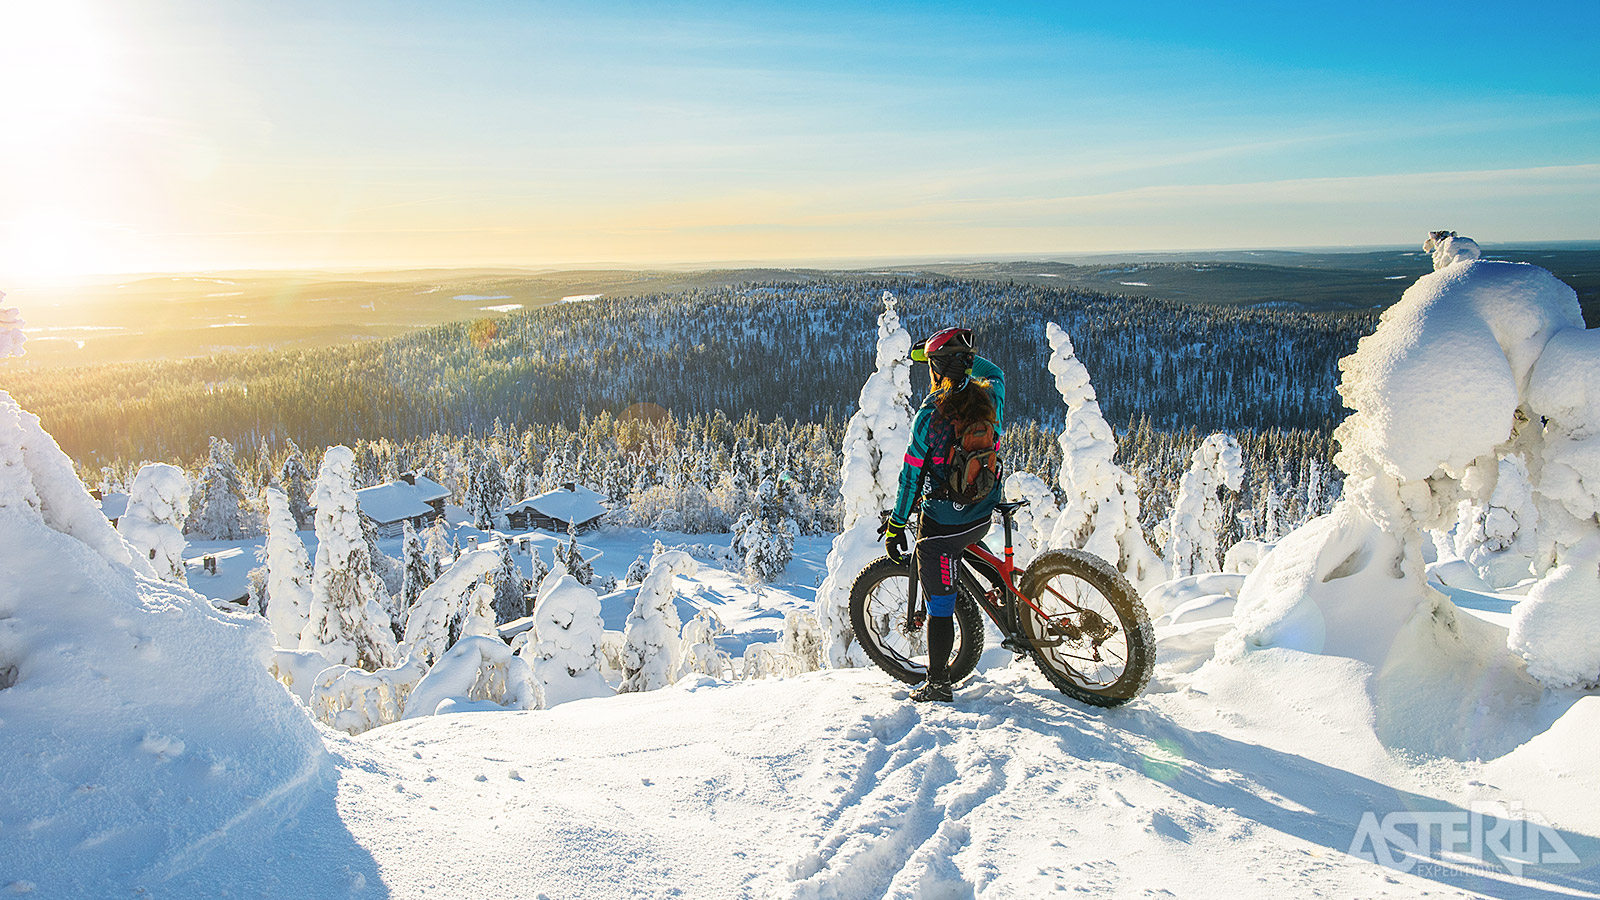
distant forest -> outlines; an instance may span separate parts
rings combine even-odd
[[[1159,431],[1296,430],[1325,435],[1344,413],[1336,394],[1337,364],[1376,323],[1376,312],[1326,313],[1205,306],[994,282],[886,278],[881,281],[749,286],[555,305],[497,319],[437,327],[393,339],[303,351],[239,353],[200,359],[7,373],[5,386],[87,470],[151,460],[201,460],[214,434],[242,448],[279,447],[290,437],[308,449],[363,440],[411,441],[435,434],[483,434],[493,427],[561,426],[573,430],[597,416],[692,419],[714,415],[842,426],[873,363],[876,319],[884,290],[896,293],[903,322],[917,337],[952,323],[974,328],[981,351],[1008,371],[1008,419],[1050,430],[1064,411],[1045,362],[1044,323],[1055,320],[1067,330],[1093,378],[1107,419],[1122,430],[1135,423]]]

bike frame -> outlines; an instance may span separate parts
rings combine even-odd
[[[1018,572],[1026,574],[1026,569],[1014,563],[1012,506],[1007,504],[997,508],[1001,515],[1005,537],[1004,558],[991,553],[980,541],[968,544],[962,557],[963,566],[960,577],[966,580],[969,590],[978,599],[980,607],[1007,637],[1016,636],[1019,624],[1009,622],[1001,592],[1002,588],[1038,614],[1043,621],[1050,621],[1050,616],[1019,590],[1016,583]],[[926,606],[918,602],[916,587],[920,577],[914,556],[909,561],[912,584],[909,599],[906,626],[912,630],[920,629]],[[1047,589],[1073,610],[1083,612],[1082,608],[1048,585]],[[994,583],[994,587],[985,589],[975,576],[975,571]]]

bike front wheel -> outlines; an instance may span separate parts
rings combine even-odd
[[[1036,663],[1055,687],[1074,699],[1096,706],[1113,707],[1127,702],[1142,693],[1153,671],[1155,647],[1153,627],[1140,598],[1127,579],[1110,564],[1096,556],[1075,549],[1046,552],[1030,565],[1022,581],[1022,592],[1028,602],[1012,597],[1015,616]]]
[[[865,567],[851,586],[850,615],[855,637],[871,660],[891,676],[908,683],[919,683],[926,679],[928,655],[925,629],[910,630],[906,626],[907,603],[911,580],[910,568],[882,557]],[[954,614],[955,642],[947,669],[952,684],[966,678],[975,668],[983,647],[983,629],[981,616],[975,601],[962,585],[958,590]]]

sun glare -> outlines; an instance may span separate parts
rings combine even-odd
[[[0,79],[0,190],[6,199],[0,211],[0,272],[10,278],[49,278],[90,272],[103,263],[94,241],[94,230],[84,213],[97,208],[96,188],[99,172],[90,170],[106,151],[101,127],[114,112],[115,54],[93,7],[73,0],[42,2],[7,2],[0,5],[0,62],[6,76]]]
[[[10,2],[0,5],[0,52],[4,52],[7,77],[0,80],[0,116],[14,127],[7,129],[7,140],[78,125],[85,116],[102,111],[110,73],[110,48],[86,4],[53,0],[46,2]]]

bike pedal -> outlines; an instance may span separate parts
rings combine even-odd
[[[1002,647],[1007,650],[1013,653],[1019,658],[1026,656],[1029,652],[1027,647],[1023,642],[1018,639],[1012,638],[1007,638],[1002,641]]]

